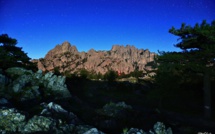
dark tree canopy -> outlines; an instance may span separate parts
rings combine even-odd
[[[186,67],[190,67],[194,69],[194,70],[198,69],[198,71],[203,70],[206,66],[212,68],[210,69],[214,68],[215,62],[215,21],[214,21],[210,24],[208,24],[205,20],[200,24],[197,23],[194,27],[189,26],[184,23],[182,24],[180,29],[175,29],[173,26],[169,31],[169,32],[179,37],[179,42],[175,46],[181,49],[183,51],[179,52],[160,52],[161,56],[162,57],[159,57],[160,62],[165,62],[169,61],[172,63],[184,65],[186,64]]]
[[[112,82],[116,80],[117,76],[118,76],[116,71],[112,70],[108,70],[110,71],[106,72],[105,76],[104,74],[104,80],[105,78],[108,82]]]
[[[158,63],[159,63],[158,76],[161,76],[166,73],[170,73],[168,75],[174,76],[176,78],[175,76],[181,76],[176,79],[178,80],[183,78],[183,76],[188,77],[190,77],[188,75],[200,73],[203,75],[202,84],[203,82],[204,95],[204,99],[205,117],[211,117],[211,88],[210,84],[213,77],[214,77],[215,65],[215,21],[213,21],[209,24],[204,20],[201,24],[197,24],[193,27],[184,23],[180,26],[182,27],[176,30],[173,26],[169,31],[170,33],[179,37],[178,41],[180,41],[174,46],[181,49],[183,51],[177,52],[160,52],[160,54],[157,59]]]
[[[10,37],[6,34],[2,34],[1,36],[0,34],[0,43],[4,45],[2,46],[15,46],[17,44],[17,40]]]
[[[10,67],[23,67],[28,68],[35,69],[35,68],[34,64],[30,62],[30,58],[26,55],[28,54],[24,52],[21,47],[17,47],[16,44],[17,44],[17,40],[8,36],[7,34],[3,34],[1,35],[0,36],[0,68],[5,69],[9,68]]]
[[[214,51],[215,47],[214,42],[215,44],[215,21],[214,21],[210,24],[207,23],[205,19],[199,26],[198,22],[194,27],[189,26],[184,23],[182,24],[180,29],[178,29],[176,30],[173,26],[169,31],[169,32],[175,35],[180,37],[180,42],[174,46],[178,47],[183,50],[188,51],[205,51],[210,49]]]

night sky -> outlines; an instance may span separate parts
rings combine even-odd
[[[213,20],[215,20],[215,0],[0,0],[0,34],[7,34],[11,37],[16,38],[18,42],[17,46],[22,47],[25,52],[27,52],[30,58],[43,58],[47,52],[58,44],[68,41],[73,45],[75,45],[79,51],[87,51],[93,48],[96,50],[110,50],[113,44],[126,45],[133,45],[138,48],[148,49],[153,52],[162,51],[179,51],[173,45],[177,43],[177,37],[169,33],[168,30],[173,26],[177,28],[180,28],[182,21],[193,26],[196,22],[200,23],[205,19],[209,23]]]

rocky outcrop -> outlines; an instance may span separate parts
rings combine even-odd
[[[47,103],[41,103],[40,106],[40,112],[37,114],[31,115],[30,116],[28,112],[24,111],[18,110],[15,108],[2,107],[2,104],[6,103],[10,103],[9,101],[4,98],[0,98],[0,133],[5,133],[3,134],[12,133],[20,133],[24,134],[37,133],[42,133],[65,134],[69,133],[74,134],[104,134],[103,132],[92,126],[85,124],[82,122],[80,120],[75,114],[61,107],[60,105],[53,102]],[[146,132],[144,130],[136,128],[124,129],[122,130],[123,134],[172,134],[172,132],[171,128],[166,129],[165,125],[161,122],[157,122],[154,126],[153,129]],[[114,103],[108,104],[103,107],[103,110],[110,111],[106,113],[108,113],[116,109],[115,111],[119,111],[123,109],[133,109],[128,105],[123,102],[118,102],[120,103]],[[106,125],[111,122],[106,120]],[[113,117],[112,114],[111,117]],[[114,124],[109,124],[112,125]]]
[[[29,119],[28,120],[28,115],[26,112],[17,110],[16,108],[11,108],[3,107],[5,108],[0,108],[0,133],[20,133],[24,134],[35,133],[45,133],[62,134],[66,133],[83,134],[104,134],[104,133],[98,130],[98,129],[88,125],[78,124],[74,122],[70,121],[69,123],[64,121],[66,120],[61,118],[56,118],[56,116],[59,117],[66,116],[64,115],[65,113],[63,112],[71,113],[67,116],[71,117],[67,120],[73,119],[78,117],[72,113],[65,110],[59,105],[52,102],[51,101],[48,105],[50,109],[54,110],[55,112],[56,113],[50,115],[47,113],[51,112],[49,110],[48,112],[46,108],[42,110],[41,114],[37,115],[31,115],[33,116]],[[46,114],[43,113],[43,111],[46,111]]]
[[[166,130],[166,126],[161,122],[157,122],[156,125],[155,123],[153,128],[155,133],[156,134],[172,134],[172,129],[171,128],[167,128]]]
[[[158,122],[154,124],[153,130],[149,130],[149,132],[148,133],[143,131],[142,129],[132,128],[131,127],[128,131],[126,130],[127,131],[122,134],[173,134],[172,129],[170,128],[166,129],[166,127],[162,122]]]
[[[102,109],[98,110],[98,113],[103,115],[111,117],[115,117],[121,113],[121,111],[125,110],[129,110],[133,108],[129,105],[125,104],[125,102],[121,102],[115,103],[111,102],[109,103],[105,105],[104,105]]]
[[[1,109],[0,110],[0,126],[1,130],[0,131],[1,133],[6,132],[4,133],[9,132],[9,133],[12,132],[16,132],[18,128],[19,131],[25,124],[26,116],[14,108],[3,108]]]
[[[49,72],[44,75],[43,75],[43,71],[39,70],[35,73],[34,74],[31,70],[27,70],[23,68],[13,67],[14,68],[10,68],[5,71],[5,75],[1,74],[1,82],[0,80],[1,88],[1,93],[0,95],[3,94],[9,98],[13,97],[17,99],[17,101],[22,101],[35,100],[35,99],[39,100],[43,98],[44,97],[48,97],[48,96],[56,98],[64,98],[71,97],[70,92],[69,92],[65,83],[65,77],[63,76],[57,76],[52,73],[53,72]]]
[[[121,102],[115,103],[111,102],[106,104],[100,109],[99,109],[95,111],[99,114],[98,115],[105,119],[101,120],[98,120],[96,123],[99,128],[101,128],[105,130],[115,130],[119,127],[121,123],[118,121],[123,120],[127,120],[125,119],[127,115],[132,115],[131,111],[132,109],[133,108],[129,105],[125,104],[125,102]]]
[[[114,70],[120,72],[118,73],[123,73],[127,74],[137,69],[141,71],[145,71],[147,63],[153,61],[156,54],[151,52],[148,50],[138,49],[133,46],[128,45],[126,46],[114,45],[110,51],[96,51],[92,49],[87,52],[78,52],[77,48],[69,43],[70,42],[64,42],[63,44],[59,45],[58,45],[53,49],[48,52],[45,57],[35,61],[33,62],[37,62],[38,68],[44,71],[52,71],[56,68],[59,68],[60,72],[74,72],[84,68],[85,69],[92,72],[104,74],[109,70]],[[150,68],[149,66],[148,69]]]
[[[41,115],[51,116],[56,119],[60,119],[65,120],[70,123],[74,124],[78,124],[80,122],[77,116],[71,112],[68,111],[63,108],[59,105],[52,102],[51,102],[47,104],[45,103],[40,104],[44,107],[44,108],[41,113]]]

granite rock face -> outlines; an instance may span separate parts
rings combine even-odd
[[[35,99],[39,99],[45,96],[52,96],[56,98],[64,98],[71,97],[71,95],[67,88],[67,87],[65,83],[65,77],[63,76],[57,76],[50,72],[49,72],[44,75],[43,74],[41,70],[39,70],[35,73],[34,74],[31,70],[27,70],[22,68],[14,67],[15,68],[10,68],[5,71],[7,76],[1,74],[1,82],[2,84],[1,89],[1,93],[5,95],[8,95],[8,97],[14,97],[19,99],[19,101],[25,101]]]
[[[22,132],[26,133],[41,132],[47,132],[55,128],[57,123],[55,120],[49,117],[39,116],[36,115],[34,116],[30,119],[29,120],[26,124],[21,131]]]
[[[0,133],[6,133],[4,134],[11,133],[20,133],[24,134],[37,133],[44,133],[63,134],[67,133],[82,134],[104,134],[104,133],[98,130],[98,129],[88,125],[71,123],[65,122],[64,121],[64,120],[60,118],[56,118],[56,116],[59,117],[64,116],[65,112],[72,113],[65,110],[59,105],[52,102],[51,101],[48,105],[54,106],[54,105],[58,107],[57,109],[51,108],[54,110],[58,110],[60,111],[55,111],[55,114],[49,115],[44,114],[40,115],[30,115],[32,116],[30,119],[28,113],[24,112],[25,111],[20,111],[15,108],[11,108],[3,107],[5,108],[0,108]],[[73,116],[77,118],[77,116],[73,114]]]
[[[66,110],[59,105],[52,102],[51,102],[47,104],[45,103],[40,104],[44,107],[44,108],[41,113],[41,115],[52,116],[54,118],[65,120],[70,123],[74,124],[78,124],[80,121],[77,116],[73,113]]]
[[[21,130],[25,124],[26,116],[14,108],[3,108],[1,109],[0,110],[0,128],[3,128],[0,132],[16,132],[17,130]]]
[[[114,70],[120,72],[118,73],[123,73],[127,74],[137,69],[141,71],[145,71],[146,68],[149,69],[151,68],[146,66],[147,63],[153,61],[156,54],[149,51],[150,50],[138,49],[133,46],[128,45],[126,46],[114,45],[110,51],[96,51],[92,49],[87,52],[79,52],[76,47],[72,45],[68,42],[65,42],[60,45],[58,45],[53,49],[48,52],[45,57],[35,61],[33,62],[37,62],[38,68],[44,71],[52,71],[56,68],[59,68],[60,72],[74,72],[84,68],[84,69],[98,73],[105,74],[109,69]]]

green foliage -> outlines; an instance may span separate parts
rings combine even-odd
[[[155,79],[161,83],[163,83],[166,76],[169,80],[175,80],[175,83],[180,83],[179,81],[184,77],[188,77],[192,74],[203,73],[207,70],[208,70],[213,74],[215,70],[214,71],[215,59],[215,22],[214,20],[211,24],[207,24],[205,20],[200,24],[201,25],[197,24],[193,27],[192,27],[188,25],[182,24],[180,29],[175,29],[173,26],[169,31],[169,32],[177,36],[179,36],[179,40],[180,42],[175,45],[177,47],[183,50],[180,52],[159,52],[159,56],[157,57],[157,61],[159,64],[157,74],[157,79]]]
[[[6,34],[2,34],[0,37],[0,43],[4,44],[2,45],[5,46],[15,46],[17,44],[17,40],[10,37]]]
[[[103,76],[100,72],[96,74],[96,79],[103,79]]]
[[[169,31],[169,32],[177,36],[179,36],[179,40],[180,42],[175,45],[177,47],[183,50],[183,52],[177,53],[183,55],[183,63],[187,65],[185,66],[191,65],[191,67],[198,66],[194,69],[199,68],[199,70],[198,71],[205,67],[206,65],[210,65],[210,69],[214,68],[215,60],[215,21],[214,21],[210,24],[209,24],[204,20],[199,26],[198,22],[194,27],[188,26],[190,25],[185,25],[185,23],[182,24],[180,29],[176,30],[173,26]]]
[[[123,110],[130,110],[133,108],[129,105],[128,105],[124,102],[120,102],[116,103],[112,102],[108,102],[110,103],[105,104],[102,109],[97,110],[98,113],[102,115],[112,117],[116,117],[119,112]]]
[[[104,79],[108,81],[108,82],[112,82],[116,80],[118,76],[117,72],[112,70],[108,70],[110,71],[106,72],[105,76],[104,74]]]
[[[30,63],[30,58],[26,55],[28,54],[24,52],[21,47],[17,47],[16,44],[17,44],[17,40],[10,37],[6,34],[2,34],[1,36],[0,34],[0,58],[1,56],[0,63],[0,68],[7,69],[5,68],[14,67],[23,67],[34,70],[36,69],[35,63],[34,65],[31,61]]]
[[[136,78],[144,76],[143,75],[143,71],[140,71],[136,70],[130,73],[131,76]]]
[[[54,70],[54,74],[57,75],[61,75],[59,67],[55,67]]]
[[[123,134],[127,134],[128,130],[128,128],[123,128]]]
[[[98,80],[103,79],[103,75],[99,72],[100,73],[97,73],[93,71],[89,72],[87,79],[88,78],[92,80],[95,79],[93,80]]]
[[[198,50],[205,51],[210,50],[214,52],[215,44],[214,45],[215,39],[215,21],[212,21],[211,24],[208,24],[205,19],[199,26],[198,22],[194,27],[189,26],[191,25],[187,25],[184,23],[182,24],[180,29],[178,29],[176,30],[173,26],[169,31],[169,32],[175,35],[180,37],[180,42],[174,46],[178,47],[183,50],[190,51],[200,51]]]
[[[172,90],[185,89],[202,90],[202,84],[204,87],[204,105],[209,107],[209,110],[206,112],[209,112],[211,104],[210,103],[210,95],[211,97],[210,89],[210,85],[211,81],[214,76],[215,67],[215,20],[209,25],[205,20],[201,24],[197,24],[193,27],[184,23],[180,26],[182,27],[176,30],[173,26],[169,31],[171,33],[179,37],[179,42],[174,46],[181,49],[181,52],[159,52],[159,55],[155,61],[159,64],[157,74],[156,81],[160,89],[162,89],[162,92],[167,94]],[[209,117],[211,113],[204,114]],[[203,79],[203,75],[204,77],[204,82]]]
[[[84,68],[80,70],[80,77],[84,79],[87,79],[88,75],[89,77],[89,72],[85,69]]]

